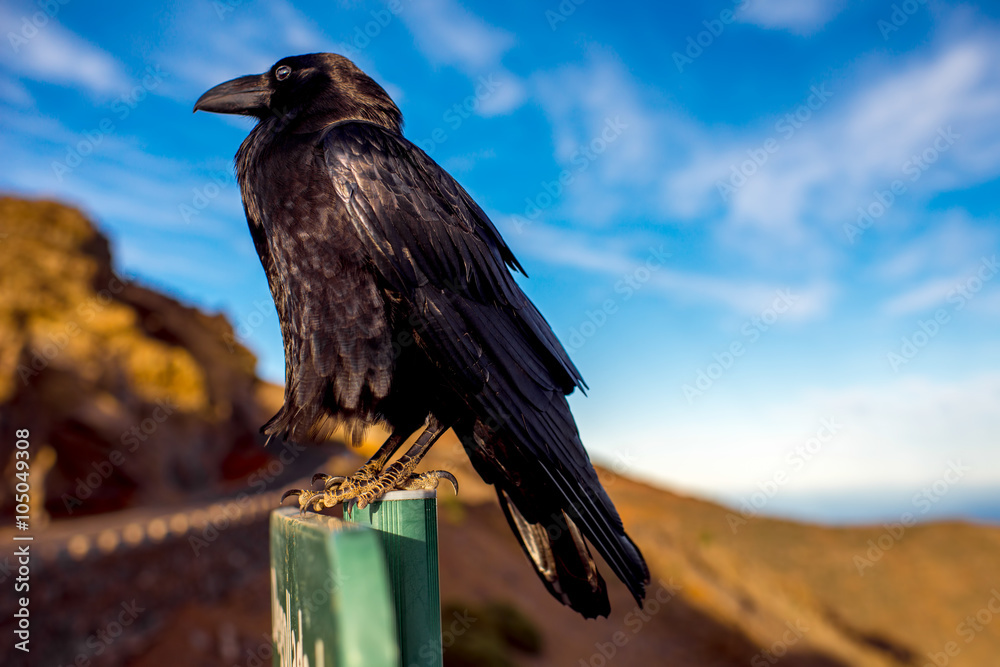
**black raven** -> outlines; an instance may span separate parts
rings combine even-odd
[[[390,489],[435,487],[440,479],[456,480],[446,471],[413,472],[421,457],[449,427],[454,430],[479,475],[495,487],[504,514],[547,589],[559,600],[587,617],[606,616],[610,610],[606,587],[586,544],[591,543],[641,604],[649,578],[648,568],[601,484],[582,445],[565,396],[585,383],[549,326],[512,277],[511,270],[524,271],[486,214],[447,172],[402,135],[402,114],[383,88],[344,57],[331,53],[283,58],[264,74],[240,77],[210,89],[196,103],[195,110],[251,116],[259,121],[237,152],[236,166],[246,217],[277,308],[285,347],[286,379],[283,408],[261,429],[266,434],[301,441],[320,439],[333,424],[388,424],[392,434],[369,462],[351,477],[327,477],[324,491],[296,490],[301,508],[320,510],[352,498],[363,506]],[[417,442],[393,464],[387,462],[406,440],[423,427]]]

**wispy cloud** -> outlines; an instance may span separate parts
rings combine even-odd
[[[480,77],[492,77],[500,83],[495,93],[483,98],[477,108],[477,113],[486,116],[505,114],[520,106],[526,97],[523,82],[502,64],[503,56],[516,42],[513,34],[488,24],[484,20],[470,12],[454,0],[412,0],[405,3],[400,16],[414,36],[418,49],[434,64],[456,67],[478,85]]]
[[[911,272],[910,278],[902,283],[902,287],[882,305],[882,311],[889,316],[897,316],[927,313],[936,308],[946,307],[950,310],[959,304],[964,308],[967,301],[988,299],[1000,294],[1000,289],[994,284],[996,253],[991,250],[996,247],[997,234],[993,228],[970,229],[953,224],[949,229],[932,233],[917,241],[892,260],[888,269],[896,274],[901,270]],[[921,263],[920,268],[912,267],[913,263]],[[930,246],[935,240],[938,245]]]
[[[665,266],[653,271],[648,281],[650,288],[664,294],[677,304],[685,306],[704,304],[721,307],[740,316],[753,316],[772,303],[778,290],[788,290],[794,296],[795,304],[786,317],[790,320],[812,320],[828,315],[836,290],[824,280],[792,284],[724,276],[707,272],[699,273]],[[517,244],[519,253],[529,255],[538,260],[616,279],[633,272],[650,252],[649,248],[634,247],[625,239],[604,239],[579,231],[556,230],[539,222],[523,228],[524,240]]]
[[[214,9],[212,4],[190,3],[182,6],[177,18],[177,40],[168,44],[163,56],[171,72],[176,73],[175,81],[167,88],[167,93],[185,100],[211,86],[234,77],[249,73],[265,71],[280,58],[298,53],[329,50],[332,44],[310,20],[285,0],[275,0],[274,2],[241,4],[220,13]]]
[[[844,0],[757,0],[747,4],[737,15],[741,21],[769,29],[779,29],[802,35],[808,35],[820,29],[839,13],[845,4]]]
[[[995,248],[1000,240],[997,223],[994,219],[975,219],[959,209],[933,215],[928,229],[892,249],[891,254],[884,256],[874,270],[874,275],[878,280],[892,284],[904,284],[923,275],[954,275],[975,264],[986,249]]]
[[[0,73],[0,100],[17,107],[29,107],[33,105],[34,101],[31,95],[23,84],[23,83],[12,77]]]
[[[648,212],[650,193],[656,190],[656,177],[665,167],[665,156],[676,155],[687,123],[680,115],[663,108],[654,110],[621,60],[609,49],[592,47],[585,63],[569,65],[536,74],[532,80],[532,92],[541,103],[552,127],[555,156],[561,166],[575,173],[565,199],[566,214],[576,220],[611,224],[625,211],[642,209]],[[620,131],[610,142],[605,132],[610,123],[616,125]],[[575,160],[586,160],[584,165]]]
[[[0,51],[0,59],[8,69],[20,77],[81,89],[91,95],[107,98],[127,91],[129,79],[119,62],[108,53],[62,26],[53,18],[16,45],[6,44]],[[13,6],[0,6],[0,24],[14,27],[22,25],[24,19],[37,12],[37,8],[26,9],[22,17]]]
[[[979,183],[1000,174],[1000,130],[994,120],[1000,113],[1000,45],[983,38],[953,43],[914,59],[900,71],[888,71],[853,90],[831,85],[834,100],[796,127],[791,123],[779,128],[781,119],[755,136],[714,140],[704,131],[687,168],[668,173],[664,181],[667,204],[679,215],[699,215],[722,211],[729,224],[752,227],[788,240],[802,240],[805,225],[820,223],[839,231],[841,225],[857,217],[856,208],[868,205],[877,191],[886,190],[895,179],[906,185],[906,197],[919,205],[936,193]],[[769,138],[777,139],[777,150],[725,199],[720,194],[720,184],[732,184],[731,176],[748,158],[748,152],[762,147]],[[793,136],[782,141],[784,131]]]
[[[163,86],[164,95],[190,103],[204,90],[223,81],[245,74],[265,71],[278,60],[286,56],[315,52],[336,52],[351,58],[367,73],[380,82],[398,103],[403,91],[382,77],[373,63],[354,46],[331,39],[316,23],[287,0],[274,0],[270,2],[247,2],[232,7],[218,3],[186,3],[177,13],[176,39],[166,42],[161,57],[174,76]],[[243,126],[239,120],[221,120]]]
[[[460,66],[478,70],[490,67],[498,63],[515,42],[512,34],[489,25],[453,0],[417,0],[408,4],[403,17],[413,33],[419,47],[434,63]]]
[[[67,151],[81,142],[81,136],[68,128],[59,119],[26,112],[11,112],[5,120],[17,133],[0,139],[0,149],[19,168],[6,174],[7,186],[38,196],[56,196],[73,201],[103,218],[126,222],[134,228],[163,231],[181,231],[188,236],[227,240],[233,228],[223,229],[221,221],[239,219],[238,189],[229,176],[231,166],[222,160],[214,182],[205,167],[198,167],[179,159],[151,154],[143,149],[138,139],[119,133],[105,134],[98,143],[91,142],[93,149],[80,159],[80,164],[62,172],[53,168],[59,162],[65,167]],[[219,181],[225,183],[221,188],[208,190],[216,195],[198,200],[196,224],[186,224],[181,211],[181,205],[191,206],[197,191],[204,191],[207,184]]]
[[[945,303],[947,296],[955,291],[955,286],[959,283],[961,276],[955,275],[953,276],[928,279],[908,288],[904,292],[893,297],[884,304],[883,309],[885,313],[891,316],[898,316],[926,312]]]

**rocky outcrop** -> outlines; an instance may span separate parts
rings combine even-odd
[[[261,407],[259,395],[269,389],[255,375],[256,357],[235,340],[233,329],[222,314],[209,315],[151,289],[128,281],[114,270],[108,241],[80,211],[51,201],[32,201],[0,197],[0,433],[0,466],[11,464],[14,429],[29,429],[36,461],[51,461],[44,479],[45,509],[53,516],[91,514],[137,504],[160,504],[217,492],[268,461],[257,428],[271,414]],[[3,493],[4,511],[10,513],[12,493]],[[31,480],[36,489],[42,481],[37,467]]]

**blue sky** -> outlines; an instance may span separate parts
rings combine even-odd
[[[250,121],[189,112],[201,91],[233,76],[263,71],[282,56],[322,50],[345,54],[385,86],[404,112],[407,135],[455,175],[489,212],[532,277],[522,282],[567,346],[593,390],[570,400],[593,457],[617,470],[767,513],[836,520],[897,518],[904,512],[1000,517],[1000,281],[997,201],[1000,167],[1000,11],[995,4],[762,0],[681,5],[585,2],[460,3],[455,0],[396,0],[392,2],[257,2],[89,3],[53,0],[46,16],[43,4],[5,3],[0,9],[4,38],[0,48],[0,189],[57,198],[82,206],[111,235],[121,272],[233,319],[242,340],[259,355],[261,375],[281,381],[283,360],[277,323],[263,274],[250,242],[232,173],[232,159]],[[940,490],[929,504],[915,498],[927,488]]]

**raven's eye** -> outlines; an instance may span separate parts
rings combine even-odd
[[[286,66],[280,66],[275,71],[275,75],[276,79],[280,81],[285,79],[289,76],[292,71],[290,67]]]

